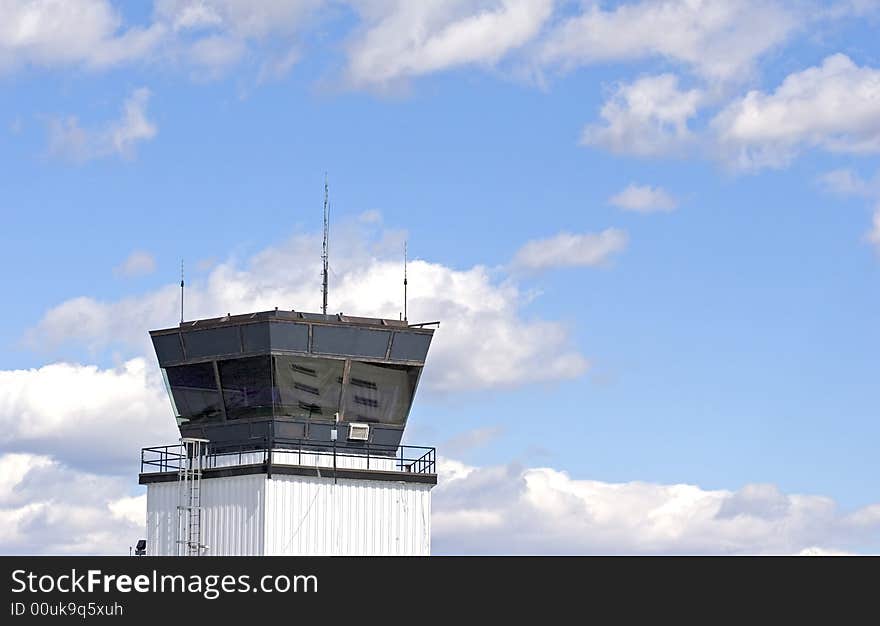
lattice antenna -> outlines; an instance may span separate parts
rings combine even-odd
[[[181,273],[180,288],[181,292],[180,299],[180,323],[183,324],[184,320],[184,289],[185,285],[184,278],[184,262],[181,258]]]
[[[404,277],[403,281],[404,291],[404,322],[408,321],[407,318],[407,287],[408,283],[407,276],[407,243],[405,240],[404,245]]]
[[[329,188],[325,171],[324,195],[323,216],[323,238],[322,261],[323,266],[322,277],[322,292],[323,296],[322,303],[322,313],[327,315],[328,299],[328,272],[329,250]]]

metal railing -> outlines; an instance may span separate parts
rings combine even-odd
[[[264,464],[270,476],[272,466],[292,465],[319,468],[362,469],[427,474],[436,474],[436,450],[432,447],[402,445],[398,446],[385,446],[374,444],[364,444],[356,448],[337,446],[321,445],[309,440],[272,439],[237,443],[223,443],[222,448],[207,444],[202,467],[206,470],[243,465]],[[179,444],[148,447],[141,449],[141,473],[179,472],[186,464],[186,457]]]

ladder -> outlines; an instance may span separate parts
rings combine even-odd
[[[207,547],[202,543],[201,532],[202,515],[201,496],[201,478],[203,466],[203,461],[206,450],[207,439],[189,438],[181,438],[181,460],[178,470],[178,536],[177,540],[178,556],[200,556]]]

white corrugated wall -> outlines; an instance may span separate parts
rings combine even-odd
[[[202,527],[202,543],[209,546],[205,554],[216,556],[247,555],[263,555],[265,499],[265,474],[230,477],[206,479],[201,480]],[[147,492],[147,527],[148,555],[177,555],[177,511],[179,487],[177,481],[149,484]]]
[[[412,483],[350,479],[339,479],[335,485],[332,478],[324,478],[277,475],[267,482],[265,550],[268,555],[430,555],[430,485]]]
[[[430,555],[430,484],[353,479],[338,479],[296,476],[255,474],[246,476],[203,479],[201,483],[203,512],[202,541],[209,546],[207,555],[313,555],[334,554],[357,555]],[[147,525],[148,555],[177,555],[176,541],[178,482],[149,483],[147,498]]]

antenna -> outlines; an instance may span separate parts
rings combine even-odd
[[[407,287],[408,283],[407,278],[407,243],[405,240],[404,245],[404,278],[403,282],[404,290],[404,310],[403,319],[406,323],[407,319]]]
[[[181,276],[180,287],[181,291],[180,304],[180,323],[183,324],[184,320],[184,288],[185,284],[184,279],[184,262],[181,258]]]
[[[329,225],[329,190],[326,171],[325,173],[324,194],[323,217],[323,242],[322,261],[323,265],[322,280],[322,290],[323,294],[322,309],[322,314],[327,315],[328,297],[328,271]]]

